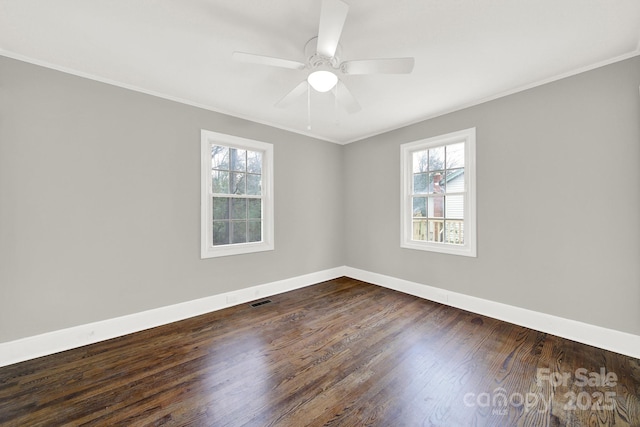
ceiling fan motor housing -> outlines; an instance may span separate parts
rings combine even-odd
[[[330,58],[323,56],[317,52],[317,43],[318,37],[314,37],[306,43],[304,50],[306,61],[309,70],[314,71],[321,69],[326,69],[329,71],[340,71],[340,59],[342,48],[338,43],[334,56]]]

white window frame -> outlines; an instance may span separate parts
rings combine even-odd
[[[475,153],[476,131],[475,127],[447,134],[403,144],[401,146],[401,247],[405,248],[472,257],[477,257],[476,202],[476,166]],[[460,245],[443,242],[433,242],[413,240],[413,152],[461,142],[465,142],[465,148],[464,231],[464,244]]]
[[[273,144],[210,131],[202,129],[201,134],[201,259],[242,254],[274,250],[274,208],[273,185]],[[262,194],[262,241],[258,242],[240,243],[213,246],[213,203],[211,154],[213,145],[227,146],[227,147],[262,152],[262,180],[261,184]]]

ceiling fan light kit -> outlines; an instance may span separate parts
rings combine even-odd
[[[309,40],[304,46],[305,63],[292,60],[241,52],[233,52],[233,59],[244,62],[308,71],[307,78],[298,84],[276,104],[276,107],[284,108],[290,105],[310,87],[319,92],[328,92],[336,86],[335,96],[337,103],[343,107],[348,113],[354,113],[362,109],[358,103],[339,77],[339,75],[396,74],[409,74],[414,68],[414,57],[398,58],[370,59],[340,62],[341,50],[340,39],[349,8],[347,4],[340,0],[323,0],[321,8],[318,36]]]
[[[312,88],[318,92],[324,93],[329,91],[335,87],[338,81],[338,78],[333,72],[325,70],[318,70],[308,74],[307,81]]]

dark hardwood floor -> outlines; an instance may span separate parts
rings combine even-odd
[[[161,327],[26,362],[0,368],[0,426],[116,425],[131,426],[307,426],[640,426],[640,360],[634,359],[347,278],[342,278],[269,298],[272,302],[254,308],[245,304]]]

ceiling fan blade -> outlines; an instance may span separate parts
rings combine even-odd
[[[342,81],[338,81],[335,94],[337,102],[350,114],[360,111],[361,107],[357,101]]]
[[[341,70],[343,73],[352,75],[357,74],[407,74],[412,72],[415,61],[413,57],[407,57],[405,58],[373,59],[365,60],[344,61],[341,65]]]
[[[317,51],[320,55],[331,59],[335,54],[346,18],[348,12],[349,6],[345,3],[339,0],[323,0],[321,8],[319,28],[317,43]]]
[[[279,67],[284,68],[301,70],[305,68],[305,64],[301,62],[286,59],[241,52],[235,51],[237,52],[233,52],[232,57],[235,60],[243,62]]]
[[[291,105],[294,101],[308,90],[308,84],[306,80],[304,80],[300,83],[293,89],[275,104],[276,107],[281,108],[285,108]]]

